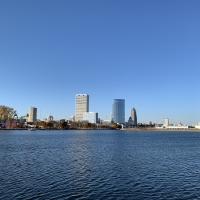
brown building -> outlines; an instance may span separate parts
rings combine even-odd
[[[22,128],[24,126],[24,122],[19,121],[14,119],[10,120],[7,120],[5,124],[5,128]]]

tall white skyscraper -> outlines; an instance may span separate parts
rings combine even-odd
[[[88,112],[89,112],[89,95],[85,94],[76,94],[76,102],[75,117],[75,121],[82,121],[83,119],[83,113]]]
[[[137,116],[135,108],[131,108],[130,112],[130,116],[132,120],[133,125],[137,125]]]
[[[28,121],[31,122],[33,122],[37,120],[37,108],[33,107],[30,107],[29,110],[29,117]]]

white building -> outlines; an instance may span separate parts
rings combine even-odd
[[[33,122],[37,120],[37,108],[33,107],[30,107],[29,110],[29,115],[28,120],[29,122]]]
[[[200,122],[196,125],[195,126],[196,129],[200,129]]]
[[[87,112],[83,113],[83,121],[88,121],[89,123],[93,123],[97,124],[98,122],[98,113],[94,112]]]
[[[108,125],[112,123],[112,120],[103,120],[100,122],[104,125]]]
[[[76,94],[76,101],[75,116],[75,121],[83,121],[83,113],[88,112],[89,112],[89,95],[85,94]]]
[[[190,128],[186,125],[182,125],[178,124],[179,125],[167,126],[166,129],[182,130]]]
[[[165,117],[163,126],[165,126],[165,127],[169,126],[169,120],[170,119],[166,118]]]
[[[167,118],[164,119],[164,124],[160,126],[158,125],[157,124],[156,129],[161,129],[176,130],[184,130],[189,128],[189,126],[187,125],[182,125],[181,122],[178,122],[178,125],[170,125],[169,123],[169,119]]]
[[[47,115],[47,120],[49,121],[53,121],[53,116],[49,115],[48,117]]]
[[[16,113],[13,118],[16,120],[18,119],[18,115]]]
[[[68,120],[69,121],[71,122],[74,121],[75,117],[74,116],[70,116]]]

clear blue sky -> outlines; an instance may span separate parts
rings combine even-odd
[[[138,122],[156,122],[167,117],[171,123],[177,124],[179,122],[190,124],[196,123],[200,121],[200,40],[200,0],[162,0],[128,0],[124,1],[114,0],[84,0],[59,1],[53,0],[17,0],[0,0],[0,55],[1,85],[0,104],[15,108],[20,116],[27,114],[29,106],[38,107],[38,117],[45,117],[51,113],[55,118],[67,118],[75,113],[75,95],[79,93],[85,93],[90,95],[90,111],[95,111],[99,113],[99,117],[103,119],[109,118],[112,110],[113,99],[118,98],[126,99],[126,121],[129,116],[129,110],[133,107],[137,108]]]

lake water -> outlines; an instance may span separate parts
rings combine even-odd
[[[0,199],[84,199],[174,199],[200,199],[200,132],[170,132],[148,131],[82,130],[48,131],[4,131],[0,130]]]

